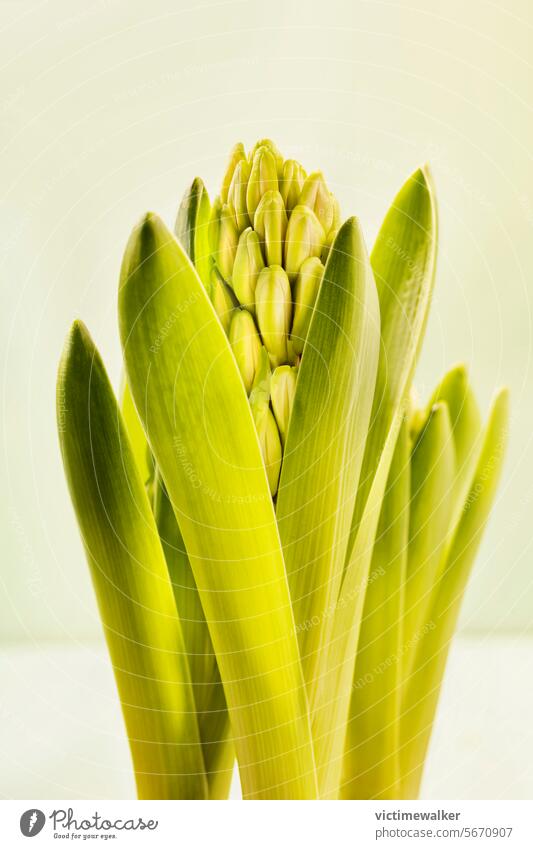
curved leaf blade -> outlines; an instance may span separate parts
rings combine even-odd
[[[297,629],[299,633],[303,667],[312,706],[322,646],[327,635],[328,619],[325,614],[338,595],[358,484],[373,396],[379,349],[379,311],[374,281],[359,224],[353,217],[341,227],[327,261],[300,366],[285,450],[277,503],[277,518],[284,553]],[[319,623],[311,628],[300,627],[319,618]]]
[[[129,439],[130,445],[140,473],[146,488],[150,492],[153,488],[155,470],[152,456],[142,425],[137,414],[131,393],[125,375],[123,375],[120,394],[120,408],[123,420]]]
[[[475,396],[469,382],[467,370],[463,364],[459,364],[448,371],[436,388],[428,404],[428,408],[441,401],[445,401],[449,412],[455,453],[455,468],[453,510],[449,528],[454,530],[462,512],[482,445],[482,421]]]
[[[338,732],[345,728],[348,720],[358,641],[376,534],[390,468],[403,417],[399,407],[394,417],[365,506],[345,571],[337,603],[331,613],[331,635],[327,640],[321,685],[314,717],[313,730],[315,741],[320,740],[329,751],[326,773],[322,782],[323,796],[336,798],[340,787],[344,755],[345,735]]]
[[[131,748],[139,797],[154,799],[207,799],[207,787],[187,658],[164,557],[151,509],[104,366],[85,327],[77,321],[71,329],[59,368],[57,395],[60,442],[67,480],[85,548],[116,679]]]
[[[449,531],[453,505],[453,488],[455,476],[455,453],[448,407],[444,401],[440,401],[432,406],[411,453],[411,491],[408,556],[405,591],[404,632],[405,644],[410,647],[406,653],[404,665],[404,678],[409,677],[418,639],[427,625],[427,612],[431,605],[432,593],[440,571],[443,552]]]
[[[382,506],[366,591],[357,654],[346,738],[341,793],[342,799],[398,799],[400,771],[400,720],[403,654],[404,650],[403,617],[409,521],[410,477],[410,450],[408,428],[404,420],[398,437]]]
[[[432,626],[418,643],[413,673],[403,694],[401,767],[402,771],[402,798],[417,798],[449,649],[458,618],[465,589],[473,564],[494,500],[503,464],[508,435],[509,399],[507,390],[502,390],[494,400],[484,433],[482,446],[475,473],[471,481],[469,493],[464,502],[461,517],[456,526],[451,547],[447,556],[445,567],[434,589],[429,618]]]
[[[183,540],[169,499],[163,483],[158,476],[156,482],[154,513],[166,560],[182,628],[189,664],[210,799],[227,799],[233,774],[234,750],[230,735],[229,717],[217,662],[202,606]]]
[[[433,188],[428,169],[425,167],[417,170],[401,188],[383,222],[371,254],[371,262],[378,292],[381,318],[381,346],[371,422],[360,479],[360,487],[353,519],[351,545],[355,542],[355,535],[398,407],[403,406],[410,386],[425,331],[434,284],[437,247],[437,212]]]
[[[195,178],[183,198],[178,211],[174,230],[175,234],[194,266],[207,292],[211,295],[211,269],[213,264],[211,258],[208,235],[211,206],[208,194],[203,182],[200,178]]]
[[[327,692],[340,693],[335,706],[337,713],[334,726],[338,728],[347,721],[364,598],[381,507],[405,404],[426,324],[434,281],[437,244],[437,214],[433,189],[427,168],[416,171],[398,193],[383,223],[371,255],[371,262],[377,286],[381,318],[381,341],[377,377],[370,423],[351,528],[344,575],[332,621],[331,637],[328,641],[328,674],[324,676],[320,731],[314,731],[315,735],[326,736],[329,706]],[[339,736],[334,742],[335,752],[330,758],[329,793],[334,793],[342,757],[343,743]]]
[[[188,660],[210,799],[228,799],[233,771],[234,751],[230,736],[230,726],[226,703],[217,663],[203,610],[181,534],[160,475],[156,471],[151,451],[135,407],[127,381],[124,376],[121,393],[121,410],[134,455],[149,495],[163,549],[182,630],[184,644]]]
[[[131,237],[124,257],[119,298],[120,331],[128,376],[135,403],[166,486],[186,546],[218,661],[229,708],[244,795],[255,798],[313,798],[317,790],[306,698],[285,569],[264,465],[244,386],[227,339],[201,283],[183,249],[156,216],[148,215]]]

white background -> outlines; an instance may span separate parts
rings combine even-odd
[[[266,2],[194,2],[190,0],[32,0],[0,3],[0,110],[2,179],[0,185],[0,360],[2,381],[0,495],[2,545],[0,635],[13,690],[0,701],[6,745],[15,738],[22,701],[35,710],[26,727],[29,748],[42,746],[32,729],[44,710],[49,724],[61,670],[53,653],[78,649],[77,674],[83,680],[86,654],[95,653],[102,676],[105,665],[97,612],[61,468],[55,427],[54,388],[57,361],[70,320],[80,315],[87,323],[117,384],[120,368],[115,302],[121,254],[130,229],[145,209],[156,209],[171,223],[183,189],[199,173],[214,195],[232,142],[272,135],[287,156],[300,158],[309,169],[322,167],[346,214],[359,214],[370,245],[395,190],[420,162],[431,161],[440,200],[441,250],[436,296],[417,380],[423,398],[449,364],[465,358],[485,412],[494,387],[506,382],[512,389],[512,440],[503,483],[460,619],[467,646],[454,683],[481,681],[486,722],[477,719],[479,686],[451,693],[458,739],[477,727],[471,775],[481,775],[487,795],[530,793],[527,740],[510,753],[504,726],[519,727],[522,707],[531,699],[533,576],[531,557],[533,391],[531,363],[531,312],[533,204],[531,64],[532,12],[530,0],[427,0],[270,0]],[[82,712],[82,724],[92,720],[82,688],[81,707],[67,701],[65,728]],[[30,774],[30,754],[9,778],[21,793]],[[26,680],[18,664],[19,651],[33,653]],[[504,761],[513,779],[511,791],[501,776]],[[116,707],[111,685],[99,698]],[[95,785],[78,791],[98,796]],[[473,639],[482,654],[469,654]],[[443,795],[454,783],[433,790]]]

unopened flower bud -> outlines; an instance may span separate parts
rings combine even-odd
[[[284,203],[288,215],[297,203],[304,185],[306,174],[302,166],[296,160],[286,160],[283,165],[282,178],[280,184],[280,190]]]
[[[261,342],[252,316],[247,310],[236,310],[232,316],[229,331],[229,340],[242,377],[247,393],[251,390],[259,361],[261,349]]]
[[[220,198],[218,195],[214,200],[211,208],[211,212],[208,227],[208,238],[209,248],[212,254],[215,255],[218,248],[220,229],[220,219],[222,208],[222,203]]]
[[[242,232],[246,227],[250,226],[250,220],[248,214],[246,203],[246,199],[247,187],[251,168],[249,163],[246,159],[242,159],[237,164],[233,174],[228,194],[228,205],[234,216],[236,226],[238,231]]]
[[[298,204],[293,210],[289,220],[285,240],[285,268],[291,281],[295,280],[302,263],[311,256],[320,257],[325,238],[325,232],[314,212],[306,206]]]
[[[239,240],[233,269],[232,282],[233,289],[240,303],[253,313],[255,312],[255,292],[258,275],[265,264],[263,258],[258,234],[250,227],[241,233]]]
[[[278,486],[282,459],[282,449],[280,435],[272,411],[267,407],[256,412],[252,409],[255,424],[259,439],[262,454],[265,465],[270,490],[272,497],[276,494]]]
[[[233,267],[237,249],[239,234],[237,230],[233,216],[228,206],[224,205],[220,212],[218,240],[218,246],[215,256],[216,262],[221,274],[227,282],[231,282]]]
[[[261,146],[256,151],[253,158],[250,176],[248,183],[246,198],[248,214],[251,221],[253,221],[256,210],[263,195],[268,191],[277,191],[278,187],[277,166],[275,157],[271,150],[265,146]]]
[[[334,197],[327,187],[325,181],[321,172],[314,172],[307,177],[301,192],[298,203],[309,207],[315,214],[322,225],[326,233],[334,227],[336,215],[338,214],[338,207]]]
[[[274,157],[276,164],[278,179],[281,179],[284,159],[283,156],[275,144],[271,139],[266,138],[258,141],[253,147],[249,158],[251,163],[253,160],[256,152],[260,147],[264,147],[268,149]]]
[[[235,300],[230,289],[225,283],[215,267],[211,272],[211,298],[213,305],[226,334],[228,334],[233,311],[236,306]]]
[[[410,439],[415,443],[427,420],[427,407],[422,404],[419,394],[415,387],[412,384],[406,403],[406,416],[409,428]]]
[[[281,437],[282,445],[285,445],[289,422],[296,388],[297,370],[289,365],[284,365],[276,368],[271,376],[270,387],[271,402],[275,418]]]
[[[282,449],[280,435],[272,412],[269,405],[270,397],[270,384],[271,378],[270,373],[269,358],[265,348],[261,348],[254,383],[249,399],[252,413],[258,436],[269,485],[272,496],[276,494],[281,467]]]
[[[302,264],[294,286],[294,314],[290,339],[295,354],[301,354],[303,350],[324,269],[322,262],[316,257],[310,257]]]
[[[337,229],[333,229],[326,235],[326,239],[322,250],[321,257],[323,263],[325,266],[332,245],[337,235],[338,231]]]
[[[285,212],[283,199],[278,191],[268,191],[263,196],[257,208],[254,218],[254,229],[258,234],[262,244],[267,265],[282,265],[283,259],[283,248],[287,225],[287,217]]]
[[[263,342],[267,349],[270,357],[270,361],[274,367],[286,363],[288,356],[287,345],[292,309],[292,304],[290,286],[287,274],[281,266],[271,266],[263,269],[258,277],[255,295],[256,301],[256,315]]]
[[[340,207],[339,203],[336,197],[332,194],[333,204],[333,221],[331,231],[336,233],[340,227],[341,224]]]
[[[230,153],[226,170],[222,183],[221,194],[221,202],[226,203],[228,199],[229,190],[235,169],[238,163],[243,160],[246,160],[246,153],[243,144],[240,142],[235,144]]]

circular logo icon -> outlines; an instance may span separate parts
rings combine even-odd
[[[46,818],[44,813],[38,809],[29,809],[23,813],[20,819],[20,829],[23,835],[27,837],[33,837],[40,833],[45,824]]]

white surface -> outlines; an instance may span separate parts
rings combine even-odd
[[[68,649],[47,642],[35,647],[13,647],[0,652],[1,699],[0,721],[0,796],[4,798],[54,799],[59,798],[133,798],[135,793],[128,750],[109,662],[102,643]],[[462,638],[453,646],[422,792],[425,799],[533,799],[533,639],[500,638]]]

